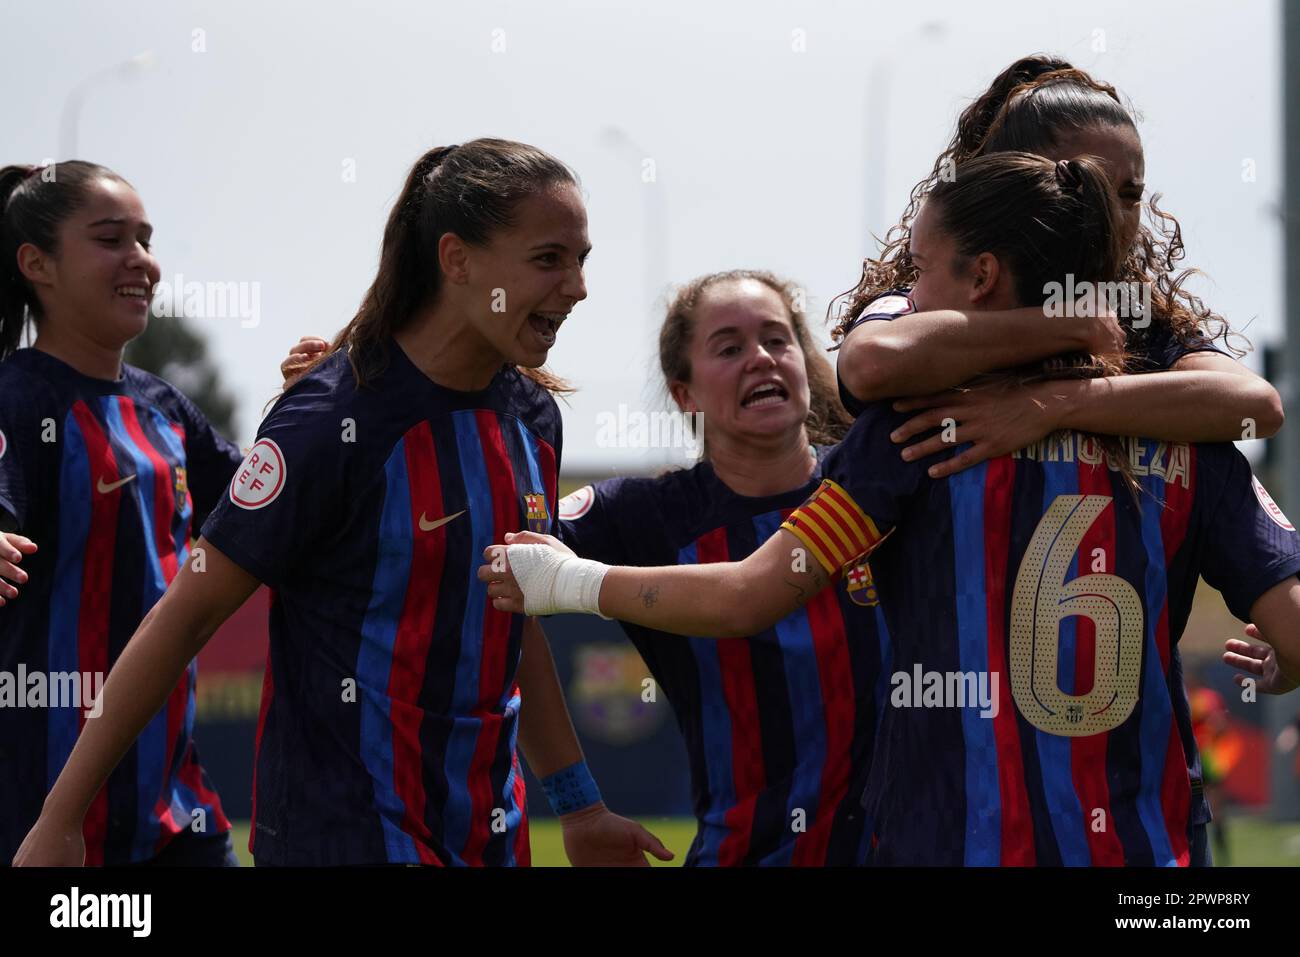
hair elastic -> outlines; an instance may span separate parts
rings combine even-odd
[[[1077,191],[1081,191],[1083,187],[1083,182],[1080,170],[1076,162],[1072,160],[1060,160],[1055,165],[1055,173],[1058,183],[1062,188]]]

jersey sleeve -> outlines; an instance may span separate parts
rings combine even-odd
[[[263,423],[253,446],[235,469],[202,529],[203,536],[218,550],[263,582],[275,586],[313,559],[334,529],[346,527],[350,497],[349,480],[359,443],[345,441],[339,418],[313,403],[311,394],[297,392],[286,395]]]
[[[200,529],[228,487],[234,474],[244,457],[238,447],[219,433],[194,403],[178,391],[176,397],[186,432],[187,479],[194,508],[192,528]]]
[[[626,550],[622,547],[617,518],[618,514],[618,490],[624,481],[620,479],[610,479],[578,489],[562,499],[557,510],[561,540],[580,557],[611,564],[624,564],[628,561]]]
[[[1209,492],[1201,509],[1205,537],[1200,570],[1205,581],[1221,593],[1231,613],[1242,621],[1249,621],[1250,608],[1263,593],[1300,570],[1300,535],[1252,472],[1246,458],[1232,445],[1198,446],[1197,484]]]
[[[800,539],[826,571],[834,576],[844,567],[870,554],[898,525],[908,500],[929,480],[925,470],[933,458],[908,463],[901,458],[900,447],[890,440],[889,435],[907,416],[893,411],[887,403],[872,403],[860,415],[844,440],[827,454],[822,463],[823,484],[781,525]]]
[[[887,293],[872,300],[849,324],[845,331],[845,337],[859,326],[867,322],[880,320],[887,321],[916,311],[908,290],[892,290]],[[856,417],[869,405],[859,400],[849,392],[840,376],[837,362],[837,385],[841,403],[850,414]]]
[[[1189,354],[1200,352],[1215,352],[1226,354],[1209,339],[1200,333],[1194,334],[1185,341],[1180,339],[1166,323],[1154,324],[1142,333],[1134,333],[1134,340],[1129,346],[1134,355],[1134,364],[1139,372],[1167,371],[1180,359]]]
[[[21,381],[15,376],[6,376],[0,382],[0,509],[11,518],[5,524],[20,532],[29,526],[33,513],[45,503],[40,502],[42,489],[55,489],[57,476],[49,473],[55,446],[52,440],[60,426],[55,420],[56,411],[52,408],[45,408],[38,395],[30,389],[30,383]]]
[[[555,425],[553,435],[553,446],[555,454],[555,472],[557,487],[562,469],[563,439],[562,421],[559,415],[558,406],[555,406]],[[560,502],[557,501],[553,513],[550,535],[563,540],[562,520],[560,514]]]

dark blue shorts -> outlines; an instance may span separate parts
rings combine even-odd
[[[1204,823],[1189,825],[1189,867],[1213,867],[1212,856],[1208,836],[1208,826]]]
[[[133,866],[150,867],[238,867],[239,863],[229,832],[212,835],[195,833],[187,829],[176,835],[155,857]]]

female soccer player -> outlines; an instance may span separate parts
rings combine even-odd
[[[771,626],[720,642],[666,636],[629,622],[622,625],[671,703],[687,748],[698,829],[686,863],[704,865],[812,865],[860,863],[865,857],[866,832],[859,800],[869,766],[885,642],[873,640],[881,619],[865,565],[846,588],[826,592]],[[652,478],[617,478],[581,489],[560,503],[562,538],[581,556],[612,564],[655,565],[740,560],[762,543],[817,486],[824,447],[842,437],[850,420],[837,401],[831,367],[815,350],[792,285],[762,271],[740,270],[699,277],[680,289],[670,305],[660,332],[660,368],[681,411],[700,416],[705,455],[698,465]]]
[[[104,713],[84,732],[15,863],[80,863],[80,824],[90,798],[166,695],[168,684],[219,625],[263,581],[274,587],[270,650],[255,772],[254,858],[258,864],[524,864],[529,860],[522,785],[515,747],[521,697],[515,674],[538,686],[542,728],[556,729],[562,745],[572,737],[541,631],[491,607],[474,571],[483,548],[512,530],[553,528],[561,427],[546,373],[525,372],[541,366],[566,315],[586,294],[582,268],[589,250],[585,209],[569,168],[534,146],[483,138],[429,151],[415,164],[387,222],[378,276],[329,357],[279,399],[196,544],[195,555],[131,641],[104,689]],[[560,810],[579,827],[565,841],[590,863],[644,863],[643,850],[670,856],[647,831],[604,810],[577,752],[561,764],[552,746],[535,765]]]
[[[1198,574],[1221,590],[1235,615],[1252,619],[1288,674],[1300,667],[1300,537],[1267,497],[1234,447],[1130,439],[1121,443],[1071,431],[936,481],[919,461],[905,462],[883,454],[902,416],[878,403],[863,411],[844,442],[825,458],[821,488],[743,562],[669,568],[613,568],[574,557],[557,542],[529,534],[509,537],[508,567],[497,548],[479,574],[498,607],[542,614],[558,611],[597,612],[663,631],[700,636],[754,632],[803,605],[845,570],[870,554],[891,641],[893,671],[864,802],[874,830],[873,862],[888,864],[1185,864],[1208,860],[1192,791],[1197,761],[1176,643],[1188,616]],[[1092,160],[1052,162],[1031,154],[997,152],[961,165],[954,180],[937,184],[915,225],[913,249],[926,262],[913,293],[922,309],[1004,310],[1042,300],[1044,285],[1069,273],[1092,282],[1117,273],[1122,249],[1106,173]]]
[[[826,591],[773,627],[722,642],[674,639],[626,622],[623,627],[673,708],[688,751],[698,833],[686,860],[687,865],[778,864],[855,864],[865,859],[867,833],[860,804],[875,728],[883,643],[868,639],[882,625],[869,569],[864,565],[845,589]],[[677,291],[660,329],[660,367],[680,410],[699,417],[705,454],[699,465],[652,478],[615,478],[579,490],[560,502],[561,536],[579,555],[611,564],[659,565],[743,559],[818,487],[821,454],[845,434],[850,420],[835,396],[834,373],[814,345],[792,284],[760,270],[738,270],[699,277]],[[282,369],[290,377],[324,341],[303,339]]]
[[[858,287],[850,295],[836,334],[842,338],[838,360],[842,399],[851,412],[881,398],[909,396],[898,408],[921,412],[897,429],[895,440],[902,443],[948,419],[955,420],[967,451],[934,466],[937,478],[1037,440],[1060,427],[1114,434],[1139,434],[1180,441],[1223,441],[1274,435],[1284,415],[1277,390],[1213,346],[1208,332],[1226,340],[1227,324],[1183,288],[1192,271],[1174,272],[1184,250],[1176,221],[1159,209],[1155,196],[1148,203],[1157,232],[1139,223],[1144,181],[1144,156],[1134,120],[1114,89],[1052,57],[1028,57],[1012,65],[962,114],[949,148],[939,157],[931,174],[914,189],[910,206],[878,259],[867,261]],[[1015,386],[1000,390],[945,392],[976,374],[1074,350],[1109,351],[1118,330],[1112,320],[1072,316],[1048,318],[1038,306],[973,317],[960,310],[916,313],[906,294],[924,268],[909,247],[909,230],[922,198],[966,159],[1001,150],[1025,150],[1057,160],[1087,154],[1099,156],[1120,198],[1120,233],[1127,255],[1118,279],[1150,288],[1150,316],[1121,316],[1131,356],[1129,372],[1172,369],[1177,375],[1154,377],[1134,375]],[[935,451],[934,442],[916,444],[907,454],[920,457]]]
[[[99,702],[91,703],[128,640],[187,559],[191,528],[204,521],[232,476],[242,456],[176,388],[123,362],[123,347],[145,329],[159,266],[150,249],[152,230],[139,195],[120,175],[90,162],[72,161],[45,167],[9,166],[0,171],[0,463],[0,526],[7,544],[0,570],[0,691],[0,855],[8,861],[42,809],[42,802]],[[143,730],[105,786],[89,794],[81,834],[87,863],[235,864],[228,822],[201,766],[192,737],[196,670],[191,656],[179,661],[142,722]],[[32,348],[18,348],[29,319],[36,329]]]

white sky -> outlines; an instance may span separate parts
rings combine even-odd
[[[648,3],[547,2],[314,3],[43,0],[8,6],[0,49],[0,80],[7,92],[0,162],[61,158],[60,117],[70,93],[89,78],[147,50],[154,61],[145,71],[91,81],[78,128],[78,155],[117,169],[139,189],[153,223],[164,279],[260,283],[260,325],[244,329],[237,318],[197,321],[240,404],[238,441],[251,442],[263,405],[278,387],[281,355],[304,333],[332,335],[352,314],[374,274],[384,219],[410,165],[428,147],[492,134],[540,145],[577,169],[588,194],[593,253],[588,270],[589,296],[564,327],[550,365],[582,388],[565,408],[565,471],[643,471],[665,460],[664,452],[598,448],[597,416],[604,411],[665,409],[654,349],[658,303],[668,284],[723,267],[766,267],[803,283],[818,316],[832,297],[855,283],[870,231],[885,231],[949,137],[957,112],[1015,57],[1035,51],[1058,53],[1121,88],[1142,112],[1148,183],[1181,220],[1190,263],[1211,276],[1200,291],[1259,345],[1282,331],[1280,38],[1276,2],[1089,2],[1086,9],[1038,2],[927,3],[912,10],[890,3],[653,0]],[[666,263],[655,267],[647,220],[665,223]],[[642,183],[642,157],[655,160],[657,183]],[[342,182],[346,159],[355,160],[356,182]],[[203,29],[206,52],[193,52],[194,30]],[[1255,182],[1242,182],[1246,159],[1255,161]],[[610,145],[609,127],[623,130],[625,146]],[[795,52],[795,30],[805,31],[806,52]]]

